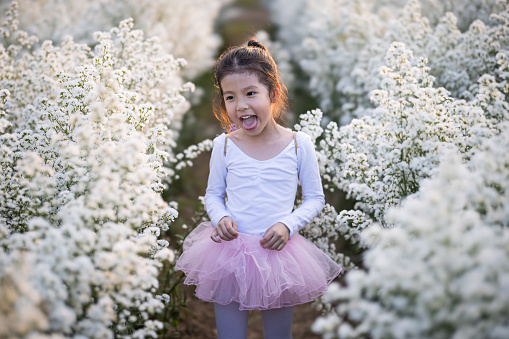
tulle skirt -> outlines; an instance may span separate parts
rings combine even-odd
[[[261,310],[285,307],[310,302],[323,294],[328,284],[340,273],[341,268],[323,252],[299,234],[295,234],[281,251],[263,249],[260,244],[261,236],[240,233],[237,239],[230,241],[213,242],[210,237],[213,230],[210,222],[204,222],[192,231],[184,241],[184,250],[175,266],[186,274],[185,285],[196,285],[196,296],[202,300],[226,305],[233,301],[239,303],[241,310],[261,309]]]

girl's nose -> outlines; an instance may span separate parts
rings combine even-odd
[[[243,111],[247,109],[248,108],[247,104],[243,101],[239,101],[237,105],[237,111]]]

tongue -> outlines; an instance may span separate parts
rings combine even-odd
[[[250,116],[249,118],[240,120],[242,121],[242,123],[243,127],[248,130],[251,129],[255,128],[256,124],[257,124],[257,120],[256,116]]]

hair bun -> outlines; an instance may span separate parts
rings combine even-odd
[[[267,48],[255,39],[252,39],[247,42],[247,46],[259,48],[265,51],[267,51]]]

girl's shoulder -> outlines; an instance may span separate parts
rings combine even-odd
[[[295,134],[298,146],[305,143],[307,144],[311,144],[312,142],[310,136],[304,132],[300,131],[296,131]]]
[[[217,143],[227,148],[229,148],[231,143],[234,142],[238,145],[238,144],[242,144],[242,139],[239,138],[239,130],[238,130],[228,133],[224,133],[216,137],[215,142],[217,139]]]
[[[227,135],[226,133],[221,133],[223,134],[218,135],[213,139],[213,143],[215,144],[219,144],[224,145],[225,140]]]

